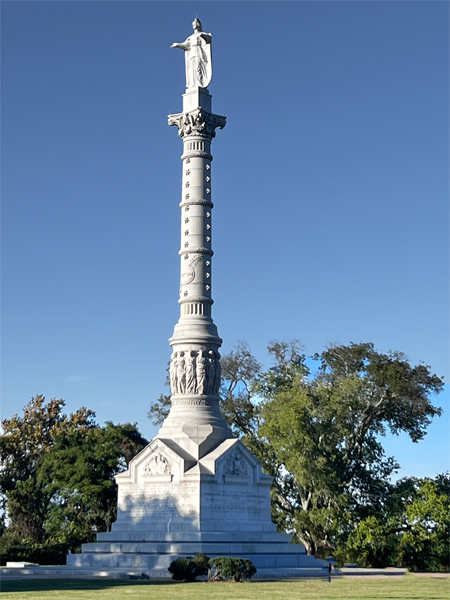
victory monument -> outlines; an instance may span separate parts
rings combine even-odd
[[[278,533],[271,520],[270,489],[272,478],[264,473],[259,462],[239,440],[234,437],[219,409],[220,364],[219,348],[222,342],[212,318],[212,209],[212,166],[211,143],[218,129],[225,128],[226,118],[212,113],[212,98],[207,89],[212,77],[211,34],[204,33],[199,19],[193,21],[194,32],[184,42],[171,45],[184,51],[186,70],[186,84],[182,113],[169,115],[169,125],[176,126],[183,143],[182,166],[180,271],[180,317],[170,341],[172,352],[170,366],[171,410],[154,440],[129,463],[128,470],[115,477],[118,487],[118,516],[110,532],[97,534],[97,543],[83,544],[82,554],[68,555],[67,565],[87,569],[116,569],[137,571],[151,577],[168,575],[167,567],[177,557],[203,552],[211,556],[229,555],[249,558],[258,569],[257,576],[281,576],[322,575],[326,563],[306,554],[303,546],[289,543],[290,535]]]

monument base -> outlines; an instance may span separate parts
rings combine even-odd
[[[289,543],[290,535],[277,532],[270,515],[270,486],[273,478],[263,473],[260,463],[237,438],[225,439],[217,447],[199,459],[171,440],[157,437],[129,463],[129,469],[115,478],[119,486],[118,499],[118,517],[110,532],[97,534],[97,543],[84,544],[81,553],[67,556],[67,566],[85,569],[137,569],[149,577],[167,577],[169,564],[177,557],[187,557],[201,551],[211,557],[227,555],[249,558],[258,570],[257,577],[274,577],[325,576],[327,563],[306,554],[303,546]]]

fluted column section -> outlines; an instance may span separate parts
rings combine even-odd
[[[222,342],[211,316],[212,298],[212,241],[213,237],[212,220],[213,201],[212,196],[211,142],[215,135],[215,129],[225,127],[225,118],[211,113],[211,97],[207,90],[197,89],[184,94],[183,113],[169,115],[169,125],[176,125],[183,141],[182,168],[181,220],[180,275],[180,317],[170,341],[173,350],[170,365],[170,375],[172,408],[158,436],[173,439],[192,453],[201,455],[232,434],[219,411],[220,355],[218,351]]]

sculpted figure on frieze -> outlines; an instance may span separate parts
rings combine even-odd
[[[215,353],[214,357],[215,363],[215,372],[214,393],[217,394],[220,388],[221,380],[221,372],[220,355],[219,353]]]
[[[209,351],[207,361],[207,394],[213,395],[215,394],[216,372],[216,363],[214,353],[213,351]]]
[[[248,474],[247,471],[247,464],[240,451],[236,450],[227,460],[225,464],[225,474],[228,475],[244,476]]]
[[[171,360],[169,370],[170,383],[171,389],[172,394],[176,394],[178,392],[177,373],[177,353],[172,353],[171,358]]]
[[[184,354],[183,352],[180,352],[178,357],[177,364],[177,394],[184,394],[186,387],[186,366]]]
[[[195,357],[192,352],[189,352],[186,357],[186,394],[196,394],[196,372]]]
[[[195,352],[192,351],[188,352],[172,352],[169,373],[171,390],[172,394],[184,395],[188,394],[203,395],[213,395],[217,394],[220,384],[220,355],[210,350],[207,355],[202,351]]]
[[[205,394],[206,378],[206,363],[205,358],[202,351],[200,351],[197,357],[196,368],[197,390],[197,394],[203,395]]]

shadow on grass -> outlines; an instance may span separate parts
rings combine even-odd
[[[51,579],[43,579],[39,578],[31,579],[25,579],[8,581],[3,579],[1,583],[1,592],[25,592],[77,590],[98,590],[124,586],[147,586],[170,585],[177,585],[178,582],[167,580],[162,581],[148,580],[118,579],[110,579],[106,578],[102,579],[59,579],[55,578]]]

